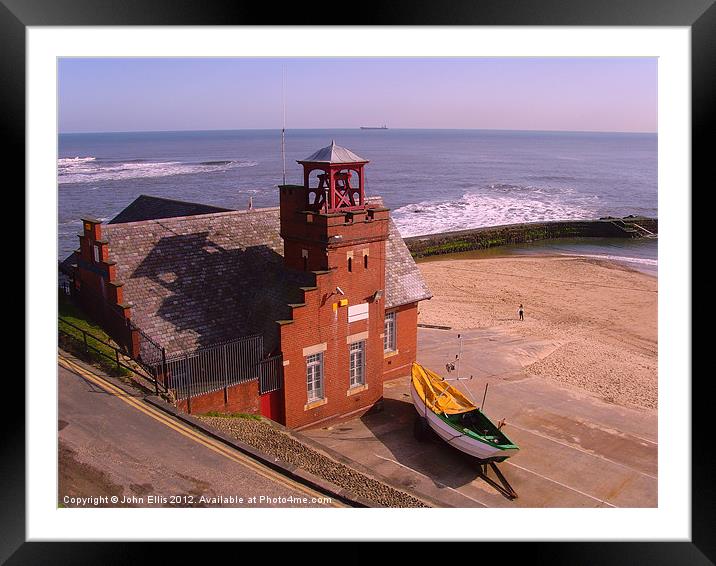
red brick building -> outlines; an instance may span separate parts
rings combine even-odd
[[[233,410],[258,411],[295,429],[361,413],[382,399],[384,380],[407,375],[416,355],[418,301],[430,298],[429,291],[381,200],[366,198],[364,168],[368,161],[333,143],[300,162],[304,169],[304,185],[280,185],[280,207],[239,211],[141,196],[107,224],[85,218],[79,249],[63,263],[73,278],[74,295],[145,365],[154,364],[169,387],[196,379],[205,384],[177,403],[190,412]],[[268,360],[279,361],[282,374],[272,387],[263,386],[263,368]],[[243,356],[233,371],[225,361],[234,355]],[[197,359],[210,360],[203,367]],[[234,342],[249,335],[255,338]],[[223,366],[215,360],[223,356]]]

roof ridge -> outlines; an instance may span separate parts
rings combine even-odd
[[[155,200],[159,200],[167,202],[173,202],[183,204],[187,204],[221,209],[224,211],[230,211],[235,210],[215,205],[183,200],[164,197],[147,194],[140,194],[135,200],[142,198],[146,198]]]
[[[180,221],[205,219],[208,217],[215,217],[224,216],[245,214],[266,213],[274,211],[279,211],[281,207],[274,207],[257,208],[242,210],[233,210],[229,209],[224,211],[211,213],[157,218],[135,221],[110,224],[109,223],[103,224],[103,230],[109,229],[111,232],[115,227],[143,225],[153,223],[176,221]]]

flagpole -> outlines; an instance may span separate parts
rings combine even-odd
[[[286,170],[285,147],[285,139],[286,117],[286,69],[284,64],[282,71],[282,96],[283,114],[283,118],[281,136],[281,152],[283,172],[283,185],[287,184],[286,183]]]

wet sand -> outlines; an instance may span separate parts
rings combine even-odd
[[[504,333],[551,341],[553,347],[524,360],[524,372],[588,391],[611,403],[653,409],[657,407],[657,278],[610,261],[555,255],[539,255],[467,258],[457,255],[418,263],[434,297],[420,304],[419,323],[448,326],[457,329],[492,328]],[[517,314],[520,303],[524,305],[525,319],[521,322]]]

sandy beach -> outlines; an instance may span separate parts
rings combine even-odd
[[[583,389],[611,403],[653,409],[657,408],[657,278],[608,261],[557,255],[513,255],[467,258],[456,255],[420,262],[419,267],[435,297],[420,304],[419,323],[443,325],[458,329],[491,328],[509,335],[519,335],[549,342],[551,347],[524,361],[524,371],[529,374]],[[517,314],[520,303],[524,305],[525,320],[521,322]]]

